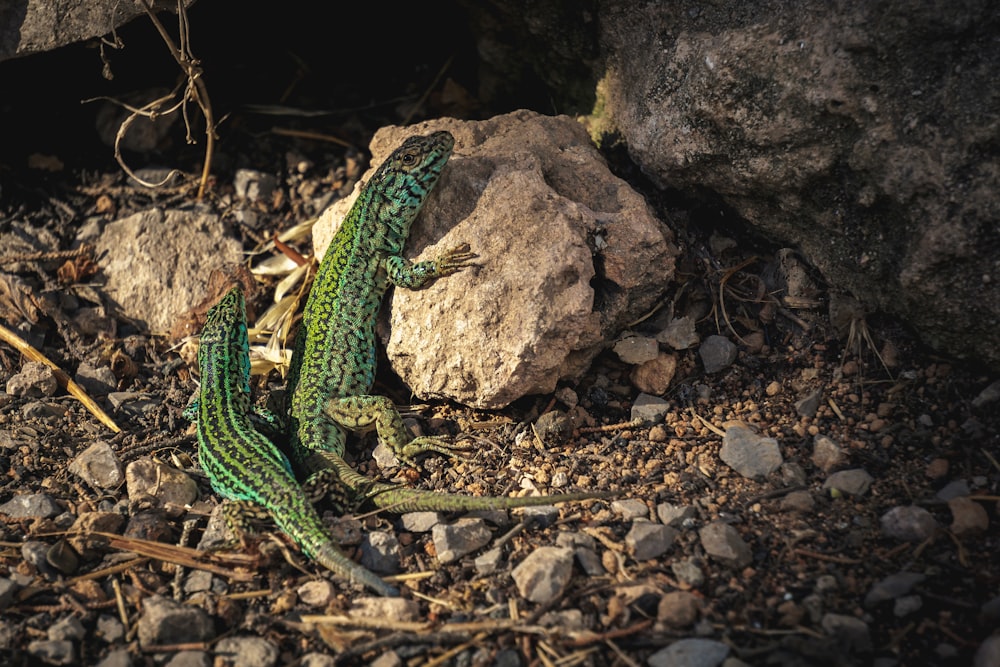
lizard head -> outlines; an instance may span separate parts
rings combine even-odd
[[[377,191],[385,195],[385,200],[392,203],[394,209],[392,213],[401,220],[411,221],[424,202],[428,193],[437,182],[442,170],[452,153],[455,141],[450,132],[438,131],[427,135],[417,135],[409,137],[384,161],[370,181]]]

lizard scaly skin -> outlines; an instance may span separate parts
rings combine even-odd
[[[418,454],[433,451],[454,456],[456,447],[436,437],[410,437],[396,408],[388,398],[370,394],[376,371],[375,324],[382,299],[389,285],[414,289],[471,265],[476,255],[461,247],[451,249],[435,259],[414,264],[401,256],[413,221],[436,182],[455,145],[451,134],[443,130],[424,136],[411,136],[382,163],[364,187],[332,240],[321,263],[309,295],[292,356],[287,391],[291,397],[290,432],[292,458],[307,474],[332,468],[358,501],[368,500],[377,507],[398,512],[425,510],[435,511],[505,509],[605,497],[606,493],[576,493],[527,497],[472,497],[417,490],[373,481],[351,469],[344,459],[347,430],[362,431],[375,427],[379,436],[401,460],[412,463]]]
[[[454,147],[452,134],[442,130],[426,136],[411,136],[385,160],[364,187],[332,240],[319,267],[306,304],[289,371],[288,392],[291,397],[291,453],[297,464],[305,465],[309,456],[322,451],[341,457],[345,454],[346,430],[368,430],[375,426],[379,435],[400,459],[411,463],[416,455],[429,451],[451,454],[454,447],[435,437],[411,438],[393,404],[386,397],[370,394],[376,371],[375,324],[382,298],[389,285],[414,289],[468,266],[475,255],[464,248],[453,248],[432,261],[412,263],[401,255],[413,221],[436,182]]]
[[[272,442],[255,428],[250,401],[250,364],[244,298],[239,288],[234,288],[209,310],[206,323],[201,333],[198,357],[201,379],[200,393],[196,407],[199,461],[215,491],[231,502],[225,513],[231,528],[239,535],[246,531],[245,521],[241,521],[240,512],[258,514],[262,507],[276,524],[300,546],[304,553],[334,572],[386,596],[398,595],[398,591],[378,577],[350,559],[337,548],[305,492],[294,477],[289,460]]]

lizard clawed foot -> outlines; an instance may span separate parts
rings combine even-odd
[[[479,257],[476,253],[471,252],[469,244],[465,243],[448,250],[433,260],[436,276],[445,276],[453,274],[463,268],[471,267],[477,265],[471,261]]]
[[[451,443],[439,437],[431,436],[422,436],[415,438],[399,449],[393,451],[399,459],[411,465],[416,465],[416,457],[424,453],[435,452],[456,460],[468,461],[472,460],[472,456],[462,453],[471,449],[471,445],[463,443]]]
[[[336,471],[330,468],[324,468],[314,473],[303,482],[301,486],[311,504],[315,504],[325,498],[332,503],[335,511],[342,515],[353,510],[356,504],[356,493],[352,493],[352,490],[348,489]]]

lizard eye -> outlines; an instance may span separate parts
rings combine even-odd
[[[410,166],[416,163],[417,159],[414,153],[404,153],[400,158],[403,165]]]

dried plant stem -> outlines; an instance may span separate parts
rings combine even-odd
[[[42,363],[51,368],[58,383],[85,406],[96,418],[117,434],[121,429],[80,386],[53,362],[15,333],[0,324],[0,340],[6,342],[14,347],[25,356],[32,360]]]
[[[183,0],[178,0],[177,6],[180,47],[175,45],[163,25],[154,13],[151,0],[141,0],[141,4],[147,15],[161,36],[172,56],[181,68],[187,78],[187,88],[184,95],[184,100],[193,99],[198,105],[205,119],[206,125],[206,151],[197,198],[202,199],[207,185],[214,148],[215,132],[214,117],[206,85],[202,76],[203,72],[198,62],[190,52],[189,31],[186,10]],[[186,105],[183,109],[186,121]]]

